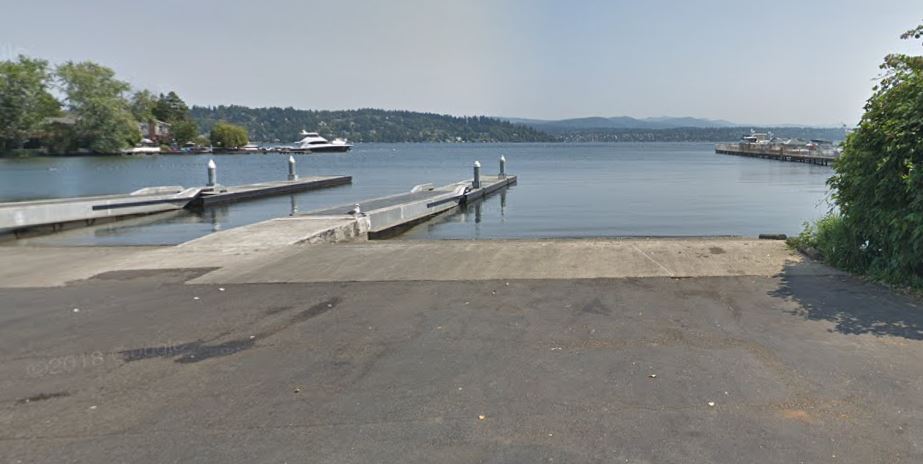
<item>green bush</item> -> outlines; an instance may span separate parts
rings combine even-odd
[[[242,127],[222,121],[214,125],[210,134],[210,141],[213,146],[224,148],[230,148],[234,149],[242,147],[248,143],[248,138],[246,129]]]
[[[854,272],[863,273],[890,283],[923,287],[923,56],[889,55],[882,66],[884,75],[865,107],[865,113],[857,129],[846,138],[842,155],[834,164],[835,173],[829,181],[839,213],[832,214],[810,226],[792,243],[817,248],[829,264]],[[905,34],[902,38],[921,38],[922,26]]]
[[[805,229],[797,236],[789,239],[788,244],[795,248],[803,250],[813,248],[830,264],[837,267],[855,272],[865,272],[867,266],[865,248],[860,245],[856,247],[857,239],[840,213],[831,213],[814,223],[805,223]]]

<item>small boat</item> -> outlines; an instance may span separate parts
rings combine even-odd
[[[124,150],[123,151],[124,154],[159,154],[161,151],[160,146],[153,141],[147,138],[143,138],[137,146]]]
[[[293,151],[312,152],[345,152],[350,150],[352,146],[345,139],[337,138],[330,142],[325,138],[321,136],[316,132],[309,132],[302,130],[300,134],[302,138],[294,144]]]

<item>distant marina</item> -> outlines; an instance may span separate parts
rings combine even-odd
[[[734,144],[730,143],[716,144],[715,153],[804,163],[828,166],[841,154],[831,141],[821,140],[781,139],[776,137],[771,133],[762,133],[751,131],[750,135],[743,136],[741,142]]]

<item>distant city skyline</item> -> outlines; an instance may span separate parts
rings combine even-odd
[[[907,0],[799,2],[780,0],[765,9],[740,1],[575,1],[476,0],[443,2],[348,0],[333,2],[266,0],[238,5],[213,0],[141,2],[123,1],[4,0],[2,10],[7,20],[0,32],[0,60],[23,54],[58,62],[92,60],[110,67],[133,86],[159,92],[174,90],[191,105],[289,106],[306,109],[384,108],[461,115],[481,115],[551,120],[597,116],[686,117],[727,120],[738,124],[835,126],[857,124],[884,55],[894,52],[923,53],[919,43],[899,40],[898,35],[923,20],[923,4]]]

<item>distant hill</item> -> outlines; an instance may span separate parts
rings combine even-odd
[[[625,116],[614,117],[590,117],[559,120],[544,120],[517,118],[502,118],[511,122],[525,125],[552,135],[562,142],[728,142],[737,141],[752,128],[761,132],[773,132],[776,136],[784,138],[819,139],[840,141],[846,136],[842,128],[817,127],[801,127],[794,125],[782,125],[771,127],[762,127],[739,124],[727,121],[688,117],[670,117],[636,118]]]
[[[661,129],[694,128],[739,127],[739,125],[726,121],[687,117],[670,117],[636,118],[625,116],[617,116],[613,117],[591,117],[556,120],[545,120],[514,118],[502,118],[512,122],[527,125],[535,129],[555,134],[559,134],[576,130],[601,129],[641,129],[654,130]]]
[[[576,143],[615,142],[735,142],[740,140],[742,136],[748,133],[750,128],[736,127],[680,127],[682,128],[648,129],[613,128],[589,129],[578,129],[554,133],[559,141]],[[786,139],[791,138],[797,138],[806,140],[819,139],[836,142],[843,141],[846,132],[840,128],[778,127],[753,127],[759,132],[772,132],[775,136]]]
[[[338,111],[321,111],[286,108],[252,108],[241,106],[225,106],[209,107],[193,106],[189,112],[203,132],[208,132],[215,123],[222,120],[247,127],[251,140],[265,142],[291,142],[297,139],[301,130],[316,131],[327,138],[342,137],[354,142],[549,142],[558,141],[556,137],[530,127],[495,118],[479,116],[465,117],[406,111],[395,111],[375,109],[365,109]]]
[[[739,140],[752,126],[738,126],[726,121],[683,117],[639,118],[625,117],[594,117],[549,121],[522,118],[464,117],[426,113],[372,109],[363,109],[339,111],[320,111],[289,108],[252,108],[240,106],[194,107],[189,112],[202,131],[207,133],[216,122],[223,120],[247,127],[251,140],[262,142],[294,142],[301,130],[316,131],[328,138],[343,137],[355,142],[728,142]],[[752,127],[760,131],[771,131],[780,137],[810,139],[842,140],[844,133],[842,129],[789,127],[764,128]]]

